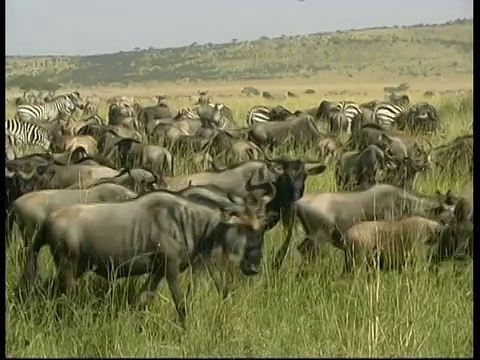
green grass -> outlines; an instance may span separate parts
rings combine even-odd
[[[139,311],[128,306],[126,299],[130,293],[137,294],[142,279],[134,281],[136,291],[129,291],[128,280],[119,280],[109,287],[94,275],[85,276],[72,297],[56,299],[38,294],[22,304],[12,295],[23,266],[19,263],[20,239],[7,251],[7,294],[6,347],[8,355],[22,357],[93,356],[97,357],[198,356],[315,356],[337,357],[473,357],[473,281],[472,263],[456,267],[450,263],[443,264],[437,277],[420,266],[401,272],[382,272],[370,277],[361,274],[355,278],[341,277],[343,253],[327,244],[319,260],[307,268],[307,278],[298,279],[299,259],[293,250],[301,238],[301,230],[295,229],[293,246],[278,278],[273,277],[269,267],[273,251],[283,239],[282,230],[279,226],[267,234],[263,274],[252,278],[236,277],[232,296],[225,301],[221,300],[208,276],[202,275],[189,306],[188,330],[183,335],[174,321],[176,315],[166,283],[161,284],[155,304],[147,310]],[[430,139],[434,145],[448,141],[459,135],[467,133],[473,117],[471,100],[453,97],[435,97],[431,100],[438,109],[445,132]],[[424,193],[434,193],[436,189],[460,191],[471,180],[461,174],[445,175],[433,169],[417,178],[415,190]],[[307,192],[335,190],[333,172],[330,165],[326,173],[308,180]],[[251,99],[232,99],[228,104],[233,108],[237,122],[242,124]],[[54,269],[48,250],[44,249],[41,255],[40,273],[43,280],[53,275]],[[314,98],[288,99],[284,105],[292,109],[309,107],[318,103]],[[184,274],[185,288],[189,277],[188,272]],[[62,317],[56,315],[60,308]]]
[[[127,84],[151,82],[171,82],[222,81],[264,79],[318,78],[336,76],[387,79],[397,75],[404,78],[427,77],[442,77],[450,75],[471,74],[473,67],[473,19],[442,24],[422,25],[399,27],[366,29],[281,37],[271,39],[264,37],[257,40],[219,44],[195,45],[164,49],[141,49],[110,54],[78,56],[6,57],[6,77],[8,86],[13,87],[28,83],[40,85],[50,81],[68,86],[72,84],[87,86],[114,84]]]

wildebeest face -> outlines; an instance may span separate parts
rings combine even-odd
[[[303,161],[295,160],[293,161],[276,161],[277,165],[278,166],[283,169],[283,175],[280,176],[277,181],[277,189],[281,189],[284,199],[290,202],[294,202],[298,200],[303,196],[305,188],[305,182],[308,176],[321,174],[326,169],[326,165],[321,165],[317,163],[304,163]]]
[[[434,264],[447,259],[466,260],[473,255],[473,222],[463,222],[462,223],[448,224],[440,228],[429,238],[426,244],[433,245],[432,260]]]
[[[225,238],[224,251],[232,262],[239,262],[241,271],[246,275],[254,275],[259,273],[261,268],[261,261],[263,254],[263,237],[266,221],[266,215],[265,206],[275,197],[276,191],[275,186],[269,182],[269,189],[263,192],[263,196],[255,191],[250,192],[247,197],[243,200],[243,205],[235,205],[228,209],[223,209],[222,212],[223,221],[229,225]]]
[[[260,219],[253,215],[245,212],[239,212],[233,209],[222,209],[222,213],[223,221],[228,227],[225,233],[225,241],[223,245],[223,251],[229,260],[240,265],[240,270],[246,275],[251,275],[258,274],[260,270],[263,247],[262,225]]]

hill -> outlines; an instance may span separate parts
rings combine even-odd
[[[265,37],[251,41],[199,45],[195,43],[184,47],[160,49],[150,48],[112,54],[82,56],[6,57],[6,78],[8,87],[17,87],[27,82],[44,83],[48,81],[64,85],[73,84],[85,86],[174,81],[180,82],[283,78],[310,78],[335,74],[354,78],[360,74],[379,78],[387,76],[429,77],[473,73],[473,19],[461,19],[438,25],[418,25],[406,27],[377,28],[281,37],[270,39]]]

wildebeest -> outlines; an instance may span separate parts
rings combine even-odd
[[[288,121],[255,123],[248,132],[248,139],[259,146],[267,145],[267,146],[271,147],[275,145],[285,144],[285,141],[291,139],[293,145],[302,146],[319,143],[317,142],[326,136],[318,130],[311,116],[305,115]]]
[[[241,204],[233,204],[225,208],[210,207],[177,194],[162,191],[146,194],[126,203],[82,204],[61,208],[47,217],[27,251],[27,261],[19,289],[29,287],[36,274],[38,253],[43,246],[48,244],[58,270],[58,278],[61,292],[73,288],[74,280],[90,269],[102,277],[109,278],[113,270],[117,277],[136,276],[148,273],[149,277],[141,291],[140,301],[142,305],[150,303],[154,297],[154,293],[163,277],[166,277],[181,323],[185,326],[185,303],[178,276],[200,257],[210,255],[215,248],[221,248],[226,257],[234,261],[239,261],[241,271],[246,275],[254,275],[260,273],[260,259],[257,255],[256,249],[262,246],[256,233],[262,227],[264,207],[269,200],[249,194]]]
[[[470,184],[455,201],[455,206],[453,216],[446,224],[439,238],[431,239],[431,243],[434,247],[432,262],[435,264],[447,258],[453,258],[457,260],[464,260],[473,257],[473,200],[473,186]]]
[[[159,177],[146,170],[138,168],[126,168],[121,170],[116,176],[101,178],[95,181],[89,188],[100,184],[109,183],[120,185],[128,188],[139,194],[141,194],[166,188],[166,185],[161,177]],[[68,188],[73,189],[73,186]]]
[[[121,185],[104,183],[85,190],[60,189],[36,191],[28,193],[16,199],[11,205],[9,210],[10,214],[9,229],[11,229],[11,224],[15,221],[23,233],[25,248],[33,237],[36,227],[42,224],[48,214],[62,207],[76,204],[123,201],[138,196],[138,194]]]
[[[418,216],[414,216],[395,221],[368,221],[355,224],[346,231],[343,237],[338,230],[334,230],[332,237],[338,242],[343,242],[345,247],[345,271],[350,272],[355,268],[359,268],[363,265],[367,265],[371,269],[376,267],[387,270],[392,269],[400,269],[421,257],[428,258],[429,254],[428,244],[438,237],[445,226],[436,221]]]
[[[120,125],[123,118],[135,117],[135,114],[132,108],[129,104],[123,101],[122,101],[110,104],[108,111],[108,125]]]
[[[387,220],[394,220],[400,217],[417,215],[429,218],[437,216],[452,208],[445,204],[445,196],[441,195],[430,196],[426,195],[422,196],[413,194],[391,185],[385,184],[377,184],[366,190],[355,192],[342,192],[308,193],[295,202],[291,216],[296,215],[300,221],[305,231],[305,240],[298,248],[302,254],[315,254],[320,242],[329,241],[337,248],[344,249],[344,244],[333,240],[331,234],[335,228],[343,234],[349,228],[360,221]],[[274,268],[279,268],[287,252],[291,240],[293,228],[293,218],[289,218],[288,222],[287,235],[274,260]]]
[[[442,170],[450,170],[457,169],[463,173],[466,169],[471,175],[473,172],[473,135],[468,134],[458,137],[446,144],[443,144],[432,149],[429,154],[432,163]]]
[[[124,138],[114,144],[114,148],[109,155],[110,156],[118,155],[121,166],[131,168],[139,166],[156,174],[163,174],[169,176],[174,175],[174,166],[172,154],[166,148],[155,145],[147,145],[133,139]]]
[[[168,105],[163,102],[160,102],[153,106],[146,107],[141,109],[138,113],[138,120],[142,127],[146,130],[147,125],[154,120],[159,119],[169,119],[174,118],[175,114]]]
[[[415,133],[420,133],[435,132],[438,130],[439,122],[439,118],[436,110],[434,106],[425,102],[421,102],[411,107],[407,110],[400,113],[397,117],[395,122],[399,130],[406,130]]]
[[[391,150],[387,147],[381,148],[376,145],[370,145],[361,151],[350,151],[342,154],[335,167],[335,174],[337,185],[340,190],[351,189],[358,184],[361,188],[366,188],[378,182],[378,174],[389,168],[395,169],[396,165],[391,156]]]

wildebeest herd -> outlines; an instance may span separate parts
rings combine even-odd
[[[419,136],[441,130],[441,120],[434,106],[427,103],[410,104],[408,96],[393,96],[387,101],[376,101],[360,104],[349,101],[331,102],[324,100],[316,108],[292,111],[282,106],[254,106],[246,115],[246,125],[236,128],[232,110],[224,103],[211,103],[206,93],[201,94],[195,107],[172,110],[165,97],[158,97],[156,105],[145,107],[122,98],[110,98],[107,119],[102,118],[93,102],[84,100],[78,91],[30,105],[17,101],[16,115],[6,120],[6,228],[11,232],[15,223],[23,235],[25,264],[18,291],[30,289],[37,272],[37,260],[40,249],[48,244],[58,271],[58,289],[62,292],[69,290],[84,272],[93,271],[108,280],[113,272],[119,277],[149,274],[138,299],[143,306],[151,302],[161,280],[165,277],[182,323],[186,321],[185,302],[178,276],[191,266],[194,270],[206,265],[218,291],[226,296],[226,285],[219,276],[215,260],[219,258],[238,265],[244,275],[255,275],[261,272],[265,233],[281,222],[285,230],[285,239],[275,254],[273,267],[278,270],[288,250],[293,233],[295,219],[299,219],[306,235],[298,248],[305,260],[315,257],[322,242],[328,242],[345,253],[345,273],[362,268],[398,269],[420,256],[434,268],[444,259],[466,260],[471,257],[473,244],[473,195],[472,184],[459,194],[450,191],[429,195],[416,193],[412,188],[417,173],[435,169],[446,172],[456,171],[472,177],[473,135],[461,136],[436,148]],[[305,182],[309,176],[322,176],[328,165],[333,167],[338,192],[305,193]],[[288,158],[282,155],[291,149],[317,155],[315,159]],[[188,161],[197,167],[188,174],[179,174],[178,165]],[[342,144],[340,139],[344,133],[350,137]],[[319,132],[319,126],[326,126],[327,133]],[[33,146],[45,150],[32,153]]]

